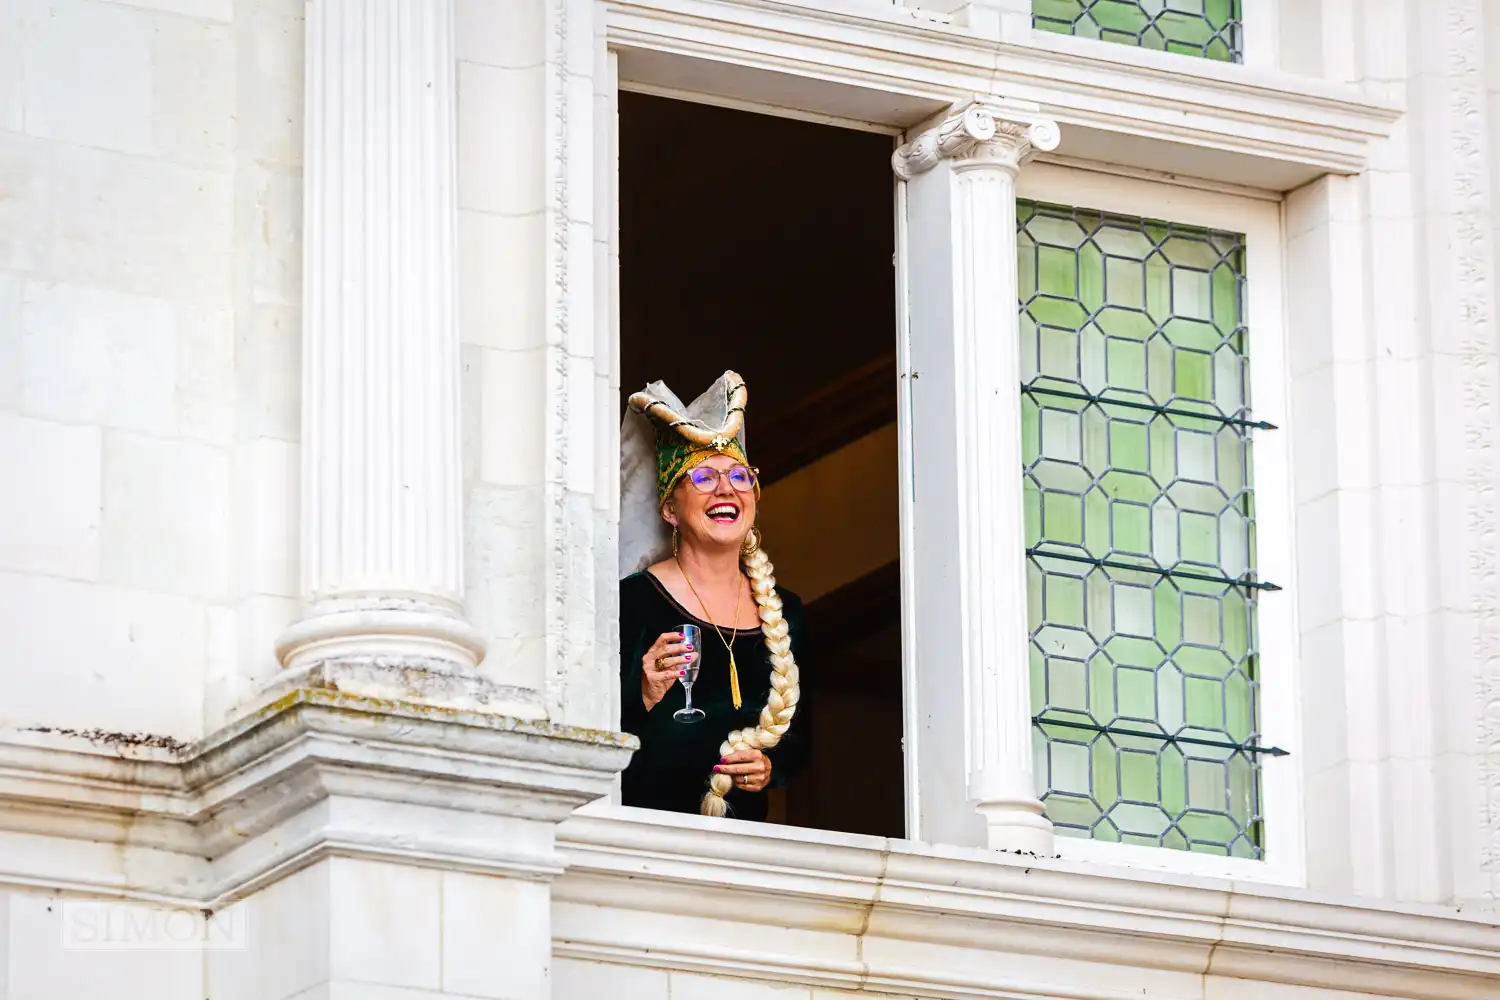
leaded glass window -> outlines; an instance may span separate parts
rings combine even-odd
[[[1256,601],[1276,587],[1257,578],[1251,436],[1272,427],[1251,418],[1243,235],[1024,201],[1018,207],[1025,496],[1033,733],[1040,796],[1059,835],[1253,858],[1262,856],[1260,758],[1279,751],[1260,745]]]
[[[1230,62],[1242,62],[1241,0],[1033,0],[1033,26],[1048,31]]]

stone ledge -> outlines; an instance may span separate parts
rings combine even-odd
[[[1500,994],[1500,915],[1333,896],[1302,890],[860,836],[739,824],[730,829],[690,817],[595,806],[563,823],[557,836],[568,870],[555,884],[557,955],[582,959],[747,976],[846,989],[876,989],[907,996],[1126,996],[1124,985],[1092,994],[1024,980],[1038,958],[1084,970],[1107,966],[1175,977],[1214,977],[1433,1000],[1488,1000]],[[721,923],[730,914],[761,947],[725,950],[705,922]],[[941,955],[944,965],[913,967],[912,955]],[[1150,995],[1179,996],[1163,981]]]
[[[15,732],[0,737],[0,883],[65,885],[78,890],[174,899],[193,905],[219,905],[326,856],[388,857],[438,866],[548,879],[562,869],[552,847],[552,828],[578,807],[606,794],[637,743],[631,736],[461,710],[358,697],[334,691],[303,688],[197,742],[176,750],[89,735]]]

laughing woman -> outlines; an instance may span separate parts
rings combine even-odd
[[[621,582],[620,600],[622,728],[638,737],[641,745],[622,777],[624,805],[760,821],[767,817],[767,788],[781,786],[799,770],[806,752],[808,720],[801,699],[797,653],[804,641],[801,601],[775,585],[773,570],[754,527],[760,487],[745,455],[742,436],[747,389],[738,375],[730,371],[687,408],[659,381],[631,397],[622,441]],[[698,669],[690,701],[705,714],[693,721],[674,716],[686,703],[685,683],[694,664]],[[695,648],[684,641],[682,625],[698,626],[700,640]]]

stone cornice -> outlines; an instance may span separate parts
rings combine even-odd
[[[635,745],[634,737],[449,709],[355,697],[325,690],[299,690],[198,743],[176,751],[33,732],[10,733],[0,740],[0,884],[52,885],[214,906],[324,856],[391,856],[441,866],[546,878],[561,871],[549,830],[577,808],[607,793]],[[48,864],[30,864],[18,845],[40,835],[49,838]]]
[[[1433,1000],[1485,1000],[1500,994],[1500,916],[1321,895],[1313,892],[867,837],[744,825],[728,831],[689,817],[596,807],[563,823],[558,838],[569,869],[553,886],[555,900],[586,907],[590,919],[571,921],[564,908],[557,919],[558,954],[822,985],[925,997],[977,996],[1124,997],[1128,992],[1087,992],[1027,981],[1027,956]],[[727,953],[721,941],[674,934],[662,940],[663,922],[674,917],[720,919],[730,913],[743,922],[772,926],[782,947]],[[902,968],[903,942],[944,947],[954,960],[952,969]],[[635,937],[629,914],[650,910],[649,933]],[[847,938],[847,948],[827,940],[830,933]],[[626,916],[607,919],[610,908]]]
[[[1362,169],[1371,143],[1388,135],[1403,109],[1351,86],[1035,32],[1027,44],[994,41],[954,25],[917,21],[907,7],[874,4],[794,3],[783,0],[610,0],[608,39],[621,54],[622,84],[677,88],[902,129],[916,124],[963,94],[994,93],[1039,105],[1070,137],[1062,152],[1072,157],[1103,158],[1128,166],[1181,173],[1223,182],[1289,188],[1325,172],[1356,172]],[[1247,157],[1255,163],[1236,168],[1234,157]],[[786,86],[785,75],[801,78],[794,89]]]

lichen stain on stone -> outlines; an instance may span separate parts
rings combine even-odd
[[[326,687],[297,689],[262,707],[252,718],[266,720],[287,712],[299,705],[342,709],[368,714],[424,717],[458,725],[500,728],[515,732],[598,745],[603,744],[635,748],[636,738],[628,734],[584,727],[537,722],[506,716],[487,716],[471,708],[460,708],[413,701],[377,698]],[[500,724],[487,726],[474,720],[481,719]]]
[[[163,749],[179,754],[189,749],[190,744],[168,736],[152,734],[109,732],[97,729],[81,730],[44,726],[30,728],[25,731],[85,739],[97,744],[115,748],[140,748]]]

